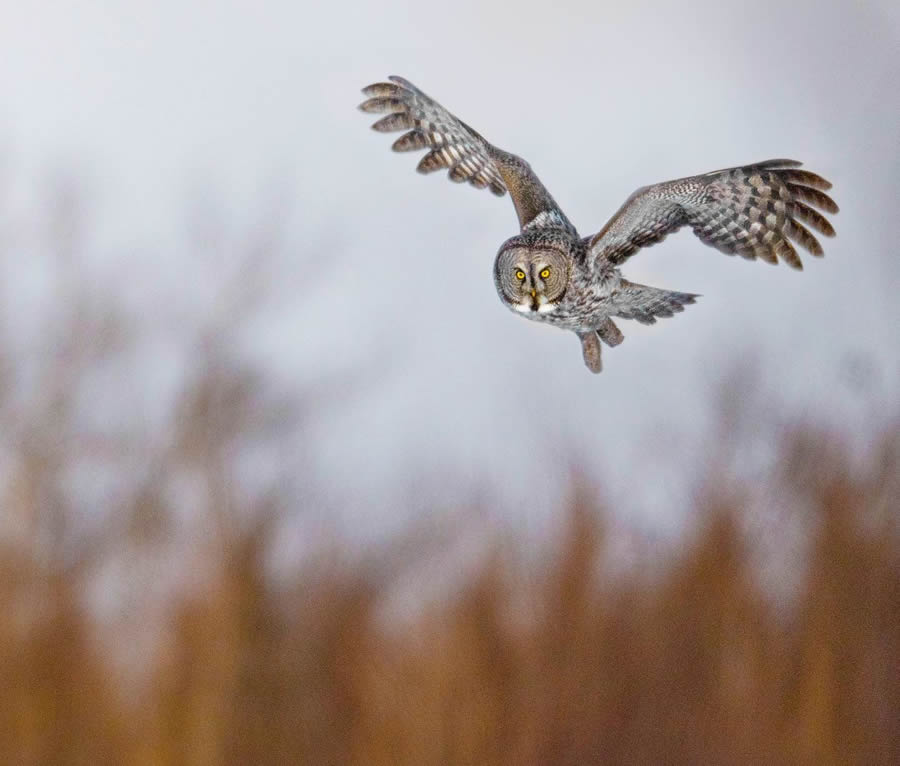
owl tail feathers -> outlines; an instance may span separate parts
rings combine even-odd
[[[666,290],[630,282],[623,280],[615,303],[614,316],[636,320],[644,324],[654,324],[659,317],[670,317],[683,310],[685,305],[693,304],[699,295]],[[594,329],[577,333],[582,345],[584,363],[592,373],[602,372],[602,342],[611,347],[615,347],[624,341],[624,335],[611,318],[607,317],[601,324]]]
[[[615,316],[635,320],[644,324],[654,324],[657,318],[671,317],[676,313],[683,311],[685,305],[693,304],[700,295],[666,290],[623,280],[616,306]]]

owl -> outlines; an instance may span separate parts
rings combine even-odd
[[[572,331],[579,337],[586,368],[595,373],[602,371],[601,342],[613,347],[625,339],[613,318],[633,319],[646,325],[684,310],[684,306],[694,303],[698,295],[653,287],[626,280],[619,268],[642,248],[656,243],[686,225],[703,241],[724,253],[775,264],[779,259],[795,269],[803,269],[794,244],[819,257],[824,250],[810,229],[831,238],[835,230],[819,210],[834,214],[839,208],[825,192],[832,185],[817,174],[800,169],[800,161],[776,159],[650,185],[636,190],[598,233],[582,238],[526,161],[489,143],[485,138],[407,80],[392,75],[389,82],[377,83],[362,89],[368,99],[358,107],[365,112],[386,114],[371,126],[378,132],[405,131],[391,146],[397,152],[428,149],[416,168],[423,174],[446,168],[451,181],[488,189],[498,197],[510,193],[518,218],[520,232],[502,243],[495,258],[493,273],[496,290],[503,304],[522,317]]]

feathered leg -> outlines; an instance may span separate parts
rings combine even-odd
[[[600,338],[610,347],[614,347],[620,344],[624,339],[624,335],[611,319],[607,318],[604,323],[599,326],[596,331]]]
[[[601,340],[611,347],[617,346],[624,340],[624,336],[611,319],[607,318],[599,327],[593,330],[581,333],[577,333],[582,345],[583,356],[585,364],[591,372],[598,373],[602,371],[602,349]]]
[[[577,333],[582,345],[584,363],[591,372],[599,374],[602,370],[601,348],[600,337],[596,331],[592,330],[587,332],[581,332]]]

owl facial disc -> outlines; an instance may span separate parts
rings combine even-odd
[[[495,281],[499,294],[508,307],[519,313],[528,314],[536,313],[545,314],[552,313],[565,292],[568,280],[568,265],[564,254],[553,248],[520,245],[501,250],[495,262]]]

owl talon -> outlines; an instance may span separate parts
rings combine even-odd
[[[598,327],[596,331],[602,341],[611,347],[615,347],[624,341],[624,336],[621,331],[611,319],[607,318],[605,322]]]
[[[602,359],[601,355],[602,349],[598,334],[593,330],[586,333],[577,333],[581,341],[583,354],[584,363],[590,371],[596,374],[602,372]]]

